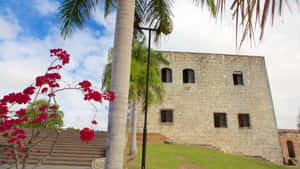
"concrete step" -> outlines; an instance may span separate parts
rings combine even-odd
[[[71,131],[65,130],[67,131],[62,131],[57,139],[55,148],[52,155],[42,164],[45,165],[72,166],[81,166],[90,167],[93,159],[98,158],[105,157],[106,139],[106,133],[102,132],[95,132],[96,136],[95,136],[94,140],[88,143],[85,143],[80,140],[80,136],[79,131]],[[37,145],[32,149],[28,163],[30,164],[34,164],[48,155],[51,147],[55,140],[55,132],[52,130],[41,130],[40,136],[44,137],[44,136],[48,135],[48,138],[40,138],[37,140],[35,140],[35,143],[43,139],[43,141]],[[0,159],[6,159],[7,154],[0,149]],[[0,135],[0,144],[7,144],[7,140]],[[29,139],[29,137],[23,141],[25,144]],[[28,137],[31,132],[27,129]],[[40,153],[35,152],[40,149]],[[12,162],[14,160],[9,160]]]
[[[91,166],[92,160],[86,161],[54,161],[50,159],[42,163],[42,165],[55,165],[70,166]],[[40,161],[38,160],[28,160],[27,163],[30,164],[36,164]],[[7,162],[11,164],[15,162],[13,160],[9,160],[9,161]]]
[[[104,144],[103,146],[96,146],[98,145],[90,146],[64,146],[56,145],[55,148],[55,150],[70,150],[83,151],[81,150],[88,151],[102,150],[106,149],[105,148]],[[39,150],[46,149],[51,149],[51,146],[49,145],[45,145],[43,146],[39,145],[37,146],[36,146],[32,149],[41,149]]]

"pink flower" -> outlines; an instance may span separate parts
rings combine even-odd
[[[63,67],[60,65],[56,65],[58,66],[53,66],[48,68],[48,71],[60,69]]]
[[[90,82],[86,80],[79,83],[79,84],[81,87],[82,89],[83,87],[84,91],[88,91],[88,90],[91,86],[91,82]]]
[[[97,125],[98,124],[96,120],[94,120],[93,119],[92,124]]]
[[[48,107],[51,109],[57,109],[57,106],[55,105]]]
[[[12,138],[8,140],[8,143],[12,143],[16,141],[18,139],[14,138]]]
[[[61,79],[61,75],[57,73],[48,73],[42,76],[38,76],[36,79],[36,84],[34,85],[39,86],[41,86],[45,84],[47,84],[52,88],[59,87],[59,84],[55,81]]]
[[[47,89],[46,87],[42,89],[41,93],[44,93],[48,91],[48,87]]]
[[[102,94],[100,92],[92,90],[88,90],[88,92],[86,95],[85,93],[84,100],[93,100],[98,102],[102,102]]]
[[[36,118],[38,119],[34,119],[33,122],[34,123],[40,124],[42,121],[42,119],[40,118]]]
[[[103,100],[107,100],[111,102],[115,99],[115,95],[114,92],[109,90],[106,94],[105,92],[103,98],[105,99]]]
[[[35,152],[39,153],[42,151],[38,150]]]
[[[23,122],[27,121],[26,122],[28,121],[28,117],[27,116],[25,117],[22,119],[21,118],[22,122]]]
[[[25,139],[27,137],[24,135],[19,135],[18,138],[21,139]]]
[[[88,128],[85,128],[81,130],[80,133],[80,137],[82,141],[87,143],[93,140],[94,136],[95,136],[94,131]]]
[[[41,108],[40,106],[38,110],[42,112],[46,112],[45,111],[48,107],[48,105],[42,105]]]
[[[29,101],[31,100],[31,99],[28,94],[20,93],[11,93],[3,97],[3,100],[2,98],[1,102],[6,104],[7,103],[13,103],[15,102],[19,104],[25,104]]]
[[[53,113],[49,115],[51,116],[49,117],[53,118],[57,118],[57,115],[54,113]]]
[[[35,87],[30,86],[30,87],[27,88],[23,90],[23,93],[28,95],[32,95],[34,93]]]
[[[57,49],[51,49],[50,51],[51,55],[49,56],[53,57],[51,56],[56,56],[61,60],[63,65],[68,64],[70,60],[70,55],[64,50],[59,48]]]
[[[53,93],[48,94],[49,97],[54,97],[56,95]]]
[[[42,119],[46,120],[48,118],[48,114],[46,113],[41,113],[39,117]]]
[[[17,117],[21,117],[25,115],[26,111],[25,109],[21,109],[16,112],[16,114],[19,116]]]

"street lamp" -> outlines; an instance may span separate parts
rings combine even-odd
[[[145,107],[145,113],[144,122],[143,135],[143,139],[142,156],[142,164],[141,169],[145,169],[146,157],[146,153],[147,135],[147,121],[148,103],[148,96],[149,78],[149,74],[150,58],[151,40],[151,31],[155,31],[157,29],[149,28],[145,28],[143,27],[140,29],[144,30],[148,30],[149,34],[148,45],[148,49],[147,66],[146,84]]]
[[[141,169],[147,169],[145,168],[146,160],[146,153],[147,135],[147,121],[148,103],[148,97],[149,79],[149,74],[150,58],[151,40],[151,31],[157,31],[157,29],[151,28],[139,27],[143,30],[147,30],[149,32],[148,47],[147,67],[146,83],[146,87],[145,104],[145,111],[144,122],[143,135],[143,139],[142,156],[142,164]],[[169,26],[167,32],[164,34],[168,34],[172,32],[172,23],[169,23]]]

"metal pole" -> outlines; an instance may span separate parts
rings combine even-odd
[[[146,152],[147,136],[147,119],[148,103],[148,94],[149,78],[149,73],[150,59],[151,37],[151,29],[147,29],[149,32],[148,48],[148,52],[147,69],[146,85],[146,89],[145,104],[145,115],[144,122],[143,139],[143,143],[142,160],[142,164],[141,168],[144,169],[145,169],[146,161]]]

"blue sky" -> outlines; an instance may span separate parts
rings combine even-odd
[[[31,84],[35,77],[42,74],[49,62],[49,48],[62,48],[67,50],[72,56],[70,65],[66,66],[62,73],[65,79],[73,84],[86,79],[91,80],[99,89],[101,82],[102,72],[105,65],[108,50],[112,47],[115,17],[114,12],[104,20],[103,10],[99,7],[92,15],[82,30],[75,31],[71,37],[64,41],[59,35],[59,26],[56,21],[56,10],[61,0],[18,0],[8,1],[0,0],[0,76],[1,80],[0,87],[0,97],[12,91],[19,91]],[[195,6],[188,1],[175,0],[172,10],[174,14],[174,29],[171,35],[163,38],[158,44],[152,44],[156,49],[163,50],[243,54],[265,56],[277,121],[279,128],[296,128],[296,119],[300,106],[299,102],[300,98],[300,68],[299,64],[300,60],[300,15],[299,9],[294,9],[292,14],[285,9],[282,17],[276,19],[273,28],[268,22],[264,39],[255,45],[245,44],[239,52],[235,48],[234,23],[231,19],[231,12],[228,8],[222,20],[215,21],[207,11]],[[100,122],[98,129],[105,129],[107,122],[107,105],[97,105],[97,109],[82,100],[82,94],[75,92],[68,92],[58,97],[62,108],[65,113],[65,126],[86,127],[95,115]]]

